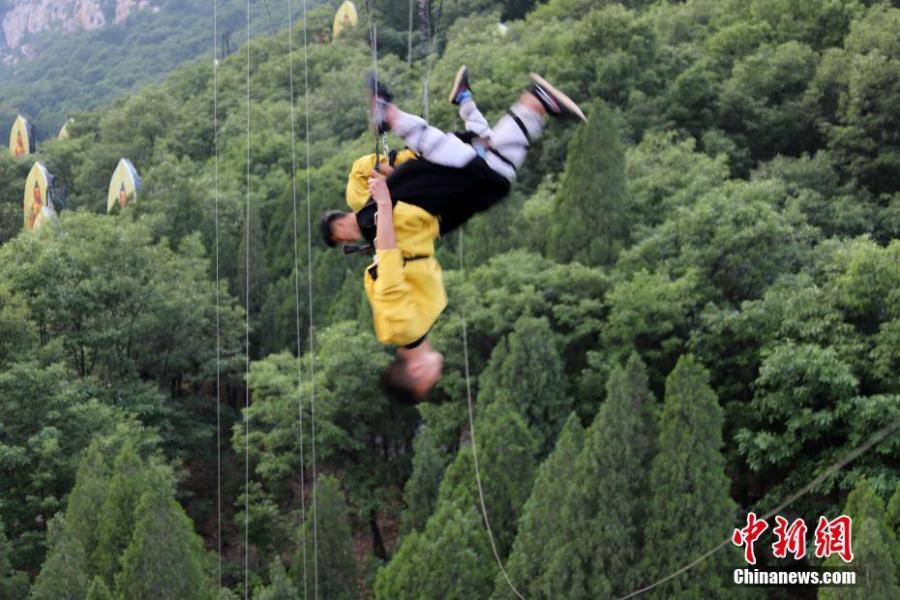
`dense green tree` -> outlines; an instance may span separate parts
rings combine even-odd
[[[506,565],[508,575],[520,592],[527,597],[535,598],[548,597],[552,586],[549,576],[550,559],[561,549],[555,545],[560,539],[563,528],[561,508],[570,492],[567,483],[576,481],[576,459],[581,451],[584,441],[584,430],[574,412],[567,420],[557,440],[554,450],[540,465],[531,494],[523,507],[514,544]],[[492,598],[515,597],[502,574],[498,574]]]
[[[438,436],[431,427],[424,425],[418,432],[413,442],[412,472],[404,487],[404,497],[406,508],[403,514],[403,528],[406,533],[416,530],[423,530],[429,517],[434,511],[440,484],[450,457],[439,445]]]
[[[12,570],[10,559],[10,553],[11,547],[5,533],[5,529],[2,520],[0,520],[0,600],[22,600],[27,596],[29,584],[27,573]]]
[[[31,591],[30,599],[39,600],[82,600],[86,596],[90,580],[88,574],[88,563],[83,546],[74,533],[68,530],[62,515],[58,515],[48,524],[50,544],[50,550]]]
[[[141,498],[136,510],[137,518],[130,541],[121,558],[122,571],[116,576],[115,587],[119,596],[137,600],[166,597],[202,600],[210,599],[213,593],[202,567],[203,544],[200,538],[194,531],[192,523],[174,497],[174,491],[166,480],[156,477]]]
[[[63,510],[66,495],[74,483],[80,453],[89,443],[94,434],[111,431],[122,417],[121,412],[95,399],[96,388],[77,379],[72,372],[60,363],[45,363],[22,356],[23,360],[0,372],[0,448],[0,473],[4,483],[0,488],[0,511],[12,544],[11,560],[14,569],[36,572],[42,562],[47,545],[45,527],[54,514]]]
[[[29,322],[29,313],[23,299],[12,293],[6,285],[0,285],[0,368],[5,369],[18,357],[30,355],[37,341],[37,332],[32,323]]]
[[[435,511],[422,532],[413,532],[405,537],[391,562],[378,573],[375,584],[376,598],[401,598],[444,597],[448,598],[489,597],[494,586],[494,571],[491,551],[480,511],[479,496],[473,475],[474,469],[472,447],[461,449],[448,469],[441,486]],[[530,492],[534,467],[535,442],[521,416],[505,402],[495,402],[487,407],[478,419],[476,427],[480,470],[489,521],[501,558],[507,555],[512,545],[519,513]]]
[[[583,483],[571,486],[560,509],[562,525],[553,545],[556,549],[547,566],[545,597],[588,598],[623,595],[640,584],[643,573],[638,566],[641,558],[643,533],[642,528],[648,514],[649,478],[646,468],[653,456],[656,443],[655,409],[644,365],[637,356],[632,356],[624,369],[618,367],[614,369],[607,385],[607,397],[590,428],[585,433],[584,447],[577,457],[572,481]]]
[[[318,593],[323,597],[332,598],[339,600],[350,600],[358,596],[356,565],[354,559],[349,517],[349,510],[339,483],[335,477],[326,475],[320,477],[315,488],[315,506],[307,510],[308,522],[303,524],[305,531],[304,536],[309,546],[314,538],[314,523],[318,530],[316,537],[318,541],[317,566],[319,581]],[[301,551],[297,550],[295,554],[294,575],[294,582],[298,589],[303,585],[303,576]]]
[[[286,573],[282,564],[276,561],[270,566],[269,575],[270,584],[267,586],[256,588],[253,593],[254,600],[297,600],[299,596],[297,590],[291,580]]]
[[[590,106],[590,118],[586,126],[579,128],[570,144],[566,169],[561,182],[560,191],[549,228],[548,252],[560,262],[577,261],[589,265],[611,265],[629,238],[627,217],[628,207],[624,153],[612,111],[599,99]]]
[[[713,158],[696,151],[694,138],[679,140],[673,132],[648,134],[638,145],[629,147],[626,152],[626,171],[628,191],[632,210],[632,230],[634,240],[647,236],[652,228],[662,223],[679,207],[690,207],[709,192],[723,184],[729,174],[724,156]]]
[[[622,257],[620,264],[627,273],[642,269],[663,268],[670,276],[679,277],[694,268],[702,286],[700,299],[737,303],[757,297],[782,274],[795,271],[800,262],[808,258],[809,235],[804,227],[795,225],[777,208],[785,199],[784,185],[776,180],[748,182],[729,182],[704,197],[689,209],[677,212],[648,237],[631,247]]]
[[[95,376],[106,382],[132,383],[136,376],[155,377],[162,387],[192,378],[203,381],[215,356],[215,346],[206,341],[215,337],[215,290],[207,275],[207,256],[196,235],[184,240],[176,253],[163,243],[152,243],[149,227],[144,223],[85,214],[70,214],[62,219],[66,236],[22,236],[2,248],[1,276],[27,302],[42,343],[59,342],[72,369],[81,377]],[[221,298],[220,322],[223,351],[230,353],[234,349],[238,314],[226,293]],[[108,260],[110,248],[117,248],[116,261]],[[19,253],[30,256],[28,261],[14,260]],[[158,397],[145,400],[158,405]]]
[[[886,521],[892,532],[896,540],[900,541],[900,483],[898,483],[896,488],[890,498],[887,504],[885,517]],[[900,577],[900,546],[898,546],[894,555],[894,562],[898,577]]]
[[[698,302],[698,278],[695,271],[688,271],[685,275],[674,280],[664,273],[649,273],[643,270],[638,272],[628,281],[621,282],[608,293],[609,315],[601,337],[609,350],[604,354],[612,356],[610,363],[602,363],[603,352],[590,355],[591,366],[601,373],[605,373],[612,362],[623,362],[632,352],[637,352],[651,369],[651,381],[655,389],[661,389],[666,374],[670,372],[682,351],[691,326],[691,314],[695,309]]]
[[[437,597],[451,599],[471,598],[475,593],[487,598],[492,588],[495,569],[488,540],[483,529],[483,520],[476,505],[461,506],[455,502],[440,503],[430,519],[424,532],[414,532],[406,537],[389,564],[380,570],[374,584],[375,599],[409,600]]]
[[[809,223],[820,228],[825,235],[829,237],[840,234],[849,235],[871,233],[875,222],[874,216],[878,210],[877,204],[872,202],[868,194],[858,189],[851,182],[842,182],[837,166],[828,151],[819,151],[813,156],[787,157],[779,156],[762,165],[752,174],[755,179],[777,179],[785,182],[788,199],[785,209],[788,214],[801,213]]]
[[[724,471],[724,460],[721,453],[723,415],[715,394],[708,386],[708,373],[693,357],[687,355],[681,359],[667,379],[665,400],[660,418],[659,454],[652,461],[648,489],[652,490],[643,530],[644,547],[641,576],[645,583],[668,574],[696,555],[718,544],[729,535],[736,507],[728,492],[729,483]],[[651,595],[657,598],[721,597],[728,585],[726,578],[734,556],[719,552],[696,567],[689,575],[674,579],[654,590]]]
[[[814,120],[815,115],[808,105],[805,94],[807,87],[814,76],[817,59],[815,52],[805,44],[791,41],[776,45],[763,44],[751,55],[738,61],[734,66],[731,76],[723,85],[719,100],[720,126],[741,145],[749,149],[751,157],[756,160],[766,160],[778,154],[795,155],[821,147],[821,143],[817,138]]]
[[[870,7],[862,18],[853,22],[842,48],[831,49],[825,52],[816,77],[816,86],[810,93],[819,103],[828,116],[821,125],[828,138],[828,144],[837,161],[862,184],[875,193],[893,192],[897,189],[898,139],[897,104],[900,99],[900,49],[890,32],[895,30],[900,18],[900,9],[879,3]]]
[[[119,571],[122,553],[129,544],[137,522],[141,515],[137,509],[143,495],[149,491],[153,482],[148,477],[148,473],[144,463],[130,442],[126,442],[117,454],[101,508],[97,525],[96,548],[91,556],[92,570],[102,577],[107,584],[112,586]]]
[[[820,588],[818,598],[822,600],[843,599],[849,600],[862,599],[882,599],[896,598],[900,593],[896,577],[897,567],[894,562],[899,543],[885,520],[885,511],[884,504],[867,481],[863,478],[849,495],[843,513],[852,519],[852,530],[853,568],[856,573],[857,585],[848,587]],[[832,556],[825,561],[825,566],[836,567],[845,565],[844,561],[838,556]]]
[[[516,323],[513,330],[505,340],[494,348],[489,364],[479,377],[479,405],[483,407],[492,402],[504,400],[510,403],[525,419],[536,439],[542,454],[549,452],[566,415],[571,408],[567,393],[562,362],[556,348],[556,338],[546,318],[521,317]]]
[[[114,596],[101,577],[95,576],[91,583],[87,593],[86,600],[115,600]]]

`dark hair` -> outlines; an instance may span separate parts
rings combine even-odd
[[[332,225],[333,221],[341,217],[347,213],[339,210],[328,210],[321,214],[319,221],[319,227],[321,236],[325,244],[330,247],[334,247],[338,244],[332,239]]]
[[[380,382],[381,388],[393,399],[400,404],[409,405],[416,405],[423,399],[414,392],[412,387],[414,382],[409,376],[407,370],[407,365],[404,359],[397,357],[388,367],[382,375]]]

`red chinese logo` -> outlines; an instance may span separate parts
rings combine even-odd
[[[796,560],[802,559],[806,553],[806,538],[807,528],[803,519],[797,519],[788,527],[788,520],[780,516],[775,517],[777,524],[773,531],[777,537],[777,541],[772,544],[773,552],[774,556],[778,558],[785,558],[788,553],[792,554]]]
[[[830,521],[824,516],[820,517],[815,533],[815,556],[819,558],[826,558],[836,553],[843,561],[848,563],[853,560],[853,556],[851,544],[851,531],[852,521],[849,516],[842,515]]]
[[[768,527],[768,525],[765,520],[757,520],[756,513],[750,512],[747,518],[747,525],[741,529],[735,529],[732,536],[732,542],[737,546],[745,546],[745,559],[748,564],[756,564],[756,559],[753,544]]]
[[[851,535],[852,519],[848,516],[843,515],[831,520],[821,515],[814,534],[815,554],[816,558],[826,558],[835,553],[845,562],[850,563],[853,559]],[[806,545],[807,527],[803,519],[799,518],[791,523],[783,516],[775,516],[776,525],[772,531],[777,540],[772,544],[773,554],[776,558],[785,558],[790,554],[798,561],[806,556]],[[749,512],[747,518],[747,523],[745,527],[733,531],[731,540],[734,545],[744,548],[745,561],[752,565],[756,564],[754,544],[769,527],[765,519],[758,519],[755,513]]]

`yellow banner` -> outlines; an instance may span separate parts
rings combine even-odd
[[[19,115],[14,122],[10,133],[9,146],[11,155],[17,159],[32,153],[34,149],[33,131],[29,122],[23,116]]]

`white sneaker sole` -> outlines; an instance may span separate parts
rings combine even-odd
[[[578,105],[565,94],[554,87],[541,77],[535,73],[530,73],[532,80],[545,90],[568,112],[576,116],[583,121],[587,121],[586,117]]]

